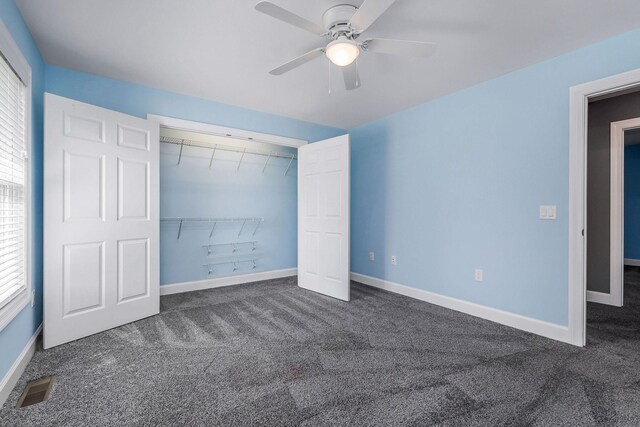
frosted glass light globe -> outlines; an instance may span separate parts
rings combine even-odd
[[[329,59],[332,62],[336,65],[343,67],[352,64],[361,52],[356,42],[345,37],[341,36],[329,44],[326,49],[326,55]]]

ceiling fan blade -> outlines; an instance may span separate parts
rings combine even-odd
[[[411,41],[402,40],[382,39],[375,38],[364,41],[362,45],[367,52],[380,53],[384,54],[410,56],[425,57],[432,55],[436,49],[436,44],[431,42]]]
[[[353,63],[347,66],[341,67],[345,84],[346,89],[349,90],[357,89],[360,85],[360,79],[359,75],[356,60]]]
[[[312,60],[324,54],[324,48],[317,48],[278,67],[270,71],[270,74],[275,75],[279,75],[283,74]]]
[[[359,31],[363,32],[381,16],[396,0],[365,0],[364,2],[351,18],[349,23]]]
[[[264,1],[255,4],[255,9],[258,11],[297,27],[308,31],[318,35],[322,35],[326,32],[324,28],[317,24],[299,16],[270,2]]]

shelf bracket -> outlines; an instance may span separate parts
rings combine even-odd
[[[183,221],[183,219],[180,219],[179,222],[179,227],[177,235],[177,240],[179,240],[181,234],[181,230]]]
[[[211,159],[210,157],[209,169],[211,169],[217,147],[217,145],[215,145],[212,152]]]
[[[217,223],[218,222],[214,221],[209,237],[209,239],[211,239],[214,233],[215,228]]]
[[[293,154],[292,153],[291,158],[286,170],[285,171],[284,175],[286,176],[294,159],[295,155]]]
[[[240,237],[244,228],[246,224],[246,220],[244,220],[241,228],[238,234],[238,238]]]
[[[243,159],[246,152],[246,146],[243,151],[239,162],[237,168],[237,170],[238,172],[241,165]]]
[[[257,221],[257,225],[254,230],[252,234],[252,236],[256,236],[255,235],[258,229],[259,228],[262,221]]]
[[[177,165],[180,165],[182,153],[183,152],[184,140],[185,139],[183,139],[180,145],[179,157],[178,160]]]
[[[270,152],[267,158],[263,167],[262,173],[264,174],[265,171],[268,163],[272,155],[272,153]]]

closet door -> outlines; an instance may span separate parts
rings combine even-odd
[[[350,183],[349,134],[299,147],[298,178],[299,197],[298,202],[299,229],[298,238],[298,285],[303,288],[347,301],[350,297],[350,270],[349,257]]]
[[[152,122],[50,94],[45,94],[44,189],[44,347],[48,348],[159,313],[159,126]]]

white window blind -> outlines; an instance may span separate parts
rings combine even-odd
[[[25,289],[26,223],[25,177],[26,173],[25,116],[25,86],[3,56],[0,54],[0,309]]]

